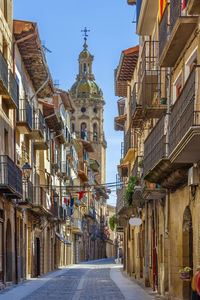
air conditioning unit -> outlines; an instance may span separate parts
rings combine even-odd
[[[198,168],[193,166],[194,167],[191,167],[188,171],[188,186],[197,186],[199,183],[199,172]]]

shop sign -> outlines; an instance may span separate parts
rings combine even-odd
[[[142,223],[142,219],[138,218],[133,218],[129,219],[129,224],[132,226],[140,226]]]

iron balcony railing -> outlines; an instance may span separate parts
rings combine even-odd
[[[165,158],[166,156],[166,148],[164,126],[165,128],[165,115],[163,115],[156,124],[149,135],[148,136],[144,143],[144,175],[150,171],[159,161],[161,159]]]
[[[2,81],[3,85],[6,89],[7,91],[8,89],[8,65],[1,51],[0,52],[0,80]]]
[[[138,101],[137,96],[137,85],[139,84],[135,83],[133,89],[132,96],[131,96],[129,104],[130,104],[129,113],[130,111],[130,123],[131,121],[131,120],[137,106],[138,106],[137,99]]]
[[[71,217],[71,226],[72,228],[76,228],[77,229],[78,228],[81,232],[82,230],[82,224],[81,219],[73,217]]]
[[[143,159],[142,158],[141,156],[137,156],[134,163],[131,173],[132,176],[138,178],[140,178],[139,162]]]
[[[19,90],[17,82],[11,70],[9,72],[9,92],[12,99],[17,107],[18,109],[19,105]]]
[[[17,122],[28,123],[29,127],[32,128],[33,128],[33,123],[32,112],[32,108],[30,104],[27,100],[20,100],[19,103],[19,109],[17,111]]]
[[[137,146],[135,143],[134,135],[133,130],[130,126],[129,128],[126,134],[125,133],[124,142],[124,155],[125,157],[129,149],[134,148],[138,147]]]
[[[126,188],[125,187],[121,187],[123,188],[117,190],[117,198],[116,213],[117,213],[123,208],[127,206],[125,198],[125,192]]]
[[[23,200],[26,201],[31,202],[32,204],[33,200],[33,186],[32,182],[28,180],[28,181],[26,180],[24,181],[23,182]]]
[[[181,140],[191,126],[200,126],[198,115],[199,116],[200,111],[196,109],[195,104],[196,93],[195,89],[197,85],[198,80],[197,76],[200,68],[198,67],[194,67],[189,76],[178,98],[175,102],[172,108],[170,119],[170,133],[169,137],[170,141],[169,143],[170,147],[170,154]]]
[[[16,193],[22,196],[22,173],[21,171],[10,158],[6,155],[0,155],[0,190],[2,190],[6,188],[13,190],[11,193],[12,194]]]
[[[43,135],[44,135],[44,118],[41,111],[39,109],[38,112],[35,114],[33,124],[33,129],[36,130],[40,130]]]
[[[163,15],[159,25],[159,58],[160,58],[162,54],[166,44],[169,38],[169,32],[168,15],[168,4],[166,7]]]
[[[170,35],[179,17],[181,17],[183,15],[182,10],[182,0],[170,0],[170,27],[169,31],[170,29]]]

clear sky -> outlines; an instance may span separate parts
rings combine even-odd
[[[14,4],[14,19],[24,20],[37,22],[41,41],[45,41],[45,46],[53,53],[46,53],[47,60],[52,76],[53,80],[59,80],[60,88],[69,90],[75,81],[78,70],[78,57],[84,42],[81,31],[85,26],[90,30],[88,40],[88,50],[94,55],[93,72],[97,83],[103,92],[106,103],[104,113],[104,129],[108,146],[107,151],[106,174],[106,182],[114,182],[116,178],[117,168],[120,158],[120,152],[121,142],[123,138],[122,132],[118,132],[114,131],[114,117],[118,115],[117,108],[117,103],[118,97],[115,96],[114,87],[114,70],[118,64],[122,50],[135,46],[138,42],[136,34],[136,24],[131,22],[135,19],[135,7],[128,5],[126,0],[103,0],[99,1],[95,0],[36,0],[32,1],[28,0],[13,0]],[[109,199],[108,203],[115,204],[116,200],[115,192],[113,192]]]

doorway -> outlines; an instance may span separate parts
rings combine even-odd
[[[189,267],[193,269],[193,237],[192,218],[191,211],[189,207],[190,206],[187,206],[184,212],[183,219],[182,239],[182,261],[183,267],[189,266]],[[186,281],[183,280],[183,284],[182,291],[183,299],[190,299],[191,297],[191,286],[190,282]]]
[[[12,280],[12,261],[13,257],[12,248],[12,242],[11,225],[9,218],[7,222],[6,235],[6,282],[11,282]]]
[[[35,241],[35,275],[36,277],[40,276],[40,239],[37,237]]]

